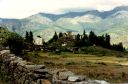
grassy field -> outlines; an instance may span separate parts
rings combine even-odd
[[[47,68],[51,69],[55,69],[56,68],[61,69],[65,68],[72,71],[77,74],[81,75],[85,75],[89,78],[94,79],[98,79],[105,80],[109,82],[128,82],[128,60],[127,56],[123,57],[111,56],[100,56],[96,55],[82,54],[75,54],[67,52],[63,52],[60,54],[59,55],[51,53],[36,52],[36,53],[29,52],[28,54],[29,54],[28,60],[37,64],[45,64]]]

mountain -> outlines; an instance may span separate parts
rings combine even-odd
[[[85,29],[87,33],[92,30],[96,32],[99,36],[100,35],[107,33],[110,34],[112,38],[111,41],[112,43],[116,43],[123,42],[124,46],[127,47],[128,47],[128,33],[127,35],[128,29],[128,6],[119,6],[121,7],[117,7],[112,10],[108,11],[103,11],[101,12],[97,10],[91,10],[83,12],[71,12],[63,14],[57,14],[39,13],[23,19],[8,19],[0,18],[0,25],[5,26],[10,30],[18,33],[24,36],[26,30],[27,31],[33,31],[34,35],[35,40],[39,34],[43,39],[48,40],[51,38],[55,31],[60,32],[73,31],[71,32],[78,33],[82,33],[84,29]]]

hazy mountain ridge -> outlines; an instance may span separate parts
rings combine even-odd
[[[31,30],[34,32],[35,38],[38,38],[35,36],[39,35],[40,35],[46,40],[50,39],[54,33],[54,31],[61,32],[72,31],[76,33],[82,33],[84,29],[88,32],[87,33],[92,30],[96,32],[96,33],[100,35],[101,34],[108,33],[111,35],[112,39],[112,43],[117,43],[122,41],[127,48],[128,46],[128,33],[127,35],[128,29],[128,6],[120,6],[122,7],[117,7],[114,9],[110,11],[108,11],[100,12],[96,10],[92,10],[84,12],[71,12],[63,14],[58,15],[52,14],[43,13],[39,13],[35,15],[33,15],[27,18],[21,19],[0,19],[0,23],[1,25],[5,25],[7,26],[9,30],[17,32],[24,36],[25,32],[25,31],[29,31]]]

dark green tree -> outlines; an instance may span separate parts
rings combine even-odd
[[[63,35],[61,31],[59,34],[59,38],[63,37]]]
[[[25,42],[29,42],[29,34],[26,30],[25,38]]]
[[[105,42],[106,48],[110,48],[110,35],[106,34],[105,37]]]
[[[97,43],[96,40],[97,42],[97,37],[95,33],[92,31],[90,31],[89,36],[89,41],[91,45],[93,45]]]
[[[77,47],[81,47],[80,41],[81,42],[80,34],[77,34],[75,38],[74,44],[76,44],[73,46]]]
[[[120,44],[113,44],[111,47],[111,49],[123,52],[124,50],[125,52],[125,48],[123,46],[122,42],[118,43]]]
[[[58,36],[56,32],[55,32],[53,36],[48,42],[48,44],[50,44],[57,41],[59,37]]]
[[[83,36],[83,37],[85,40],[89,38],[88,37],[85,30],[84,29]]]
[[[33,32],[30,31],[29,34],[29,41],[32,45],[33,43],[33,39],[34,41],[33,36]]]
[[[89,44],[88,35],[87,35],[85,30],[84,30],[82,38],[80,43],[81,43],[82,46],[89,46]]]
[[[15,33],[11,33],[8,38],[7,41],[7,43],[11,52],[17,55],[21,55],[22,53],[22,51],[24,47],[24,39],[19,35]]]
[[[26,42],[32,44],[33,44],[33,39],[34,41],[33,36],[33,32],[32,31],[28,32],[26,30],[25,41]]]
[[[102,36],[98,36],[97,38],[96,45],[98,46],[105,47],[105,38],[103,34]]]
[[[53,37],[53,41],[57,41],[58,40],[58,36],[56,32],[55,33]]]
[[[124,51],[125,50],[121,41],[117,46],[117,50],[120,51]]]

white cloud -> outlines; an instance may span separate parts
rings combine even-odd
[[[40,12],[56,13],[60,13],[62,9],[66,9],[81,8],[81,9],[88,8],[94,8],[102,11],[103,10],[109,10],[117,6],[124,5],[128,5],[128,0],[1,0],[0,3],[0,17],[9,18],[22,18],[27,17],[33,14]]]

